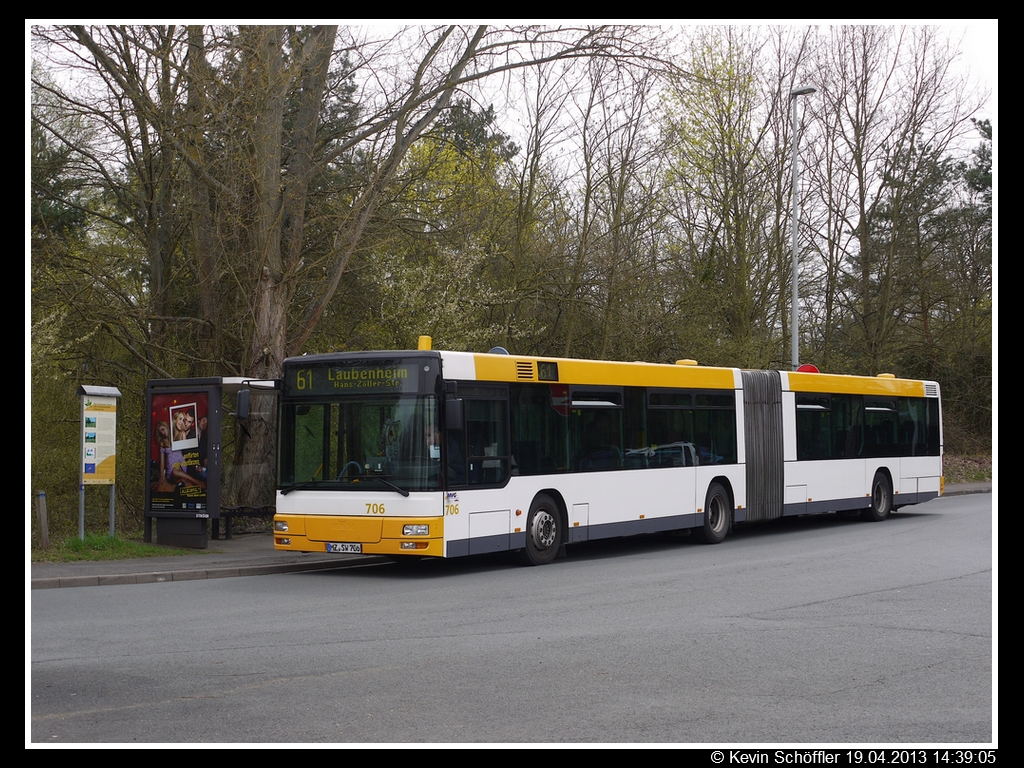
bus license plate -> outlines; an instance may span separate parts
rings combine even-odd
[[[332,553],[341,553],[362,554],[361,543],[327,543],[327,552]]]

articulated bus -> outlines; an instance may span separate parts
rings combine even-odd
[[[278,485],[274,545],[279,550],[450,557],[514,550],[525,564],[549,564],[567,545],[604,538],[689,529],[703,543],[721,543],[733,526],[794,515],[835,512],[881,522],[896,508],[937,498],[943,491],[940,391],[936,382],[804,372],[758,371],[699,366],[685,359],[675,365],[519,356],[497,349],[485,354],[433,350],[429,337],[421,337],[418,350],[307,355],[285,360],[280,404]]]

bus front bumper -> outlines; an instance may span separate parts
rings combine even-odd
[[[274,517],[275,549],[284,551],[333,552],[340,554],[368,554],[434,556],[440,557],[444,555],[443,517],[363,517],[279,514]]]

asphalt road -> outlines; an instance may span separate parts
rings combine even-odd
[[[805,517],[740,530],[720,546],[701,546],[684,537],[643,537],[571,547],[569,557],[542,568],[521,568],[503,556],[397,565],[375,561],[350,569],[76,589],[33,590],[31,604],[30,742],[35,743],[663,743],[714,746],[737,744],[992,744],[993,733],[992,495],[935,499],[878,524]]]

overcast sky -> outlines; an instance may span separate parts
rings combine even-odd
[[[966,20],[959,22],[949,22],[950,27],[955,30],[962,28],[964,36],[962,47],[964,54],[964,65],[979,82],[991,92],[991,96],[982,116],[992,120],[995,125],[997,97],[998,41],[997,20]]]

